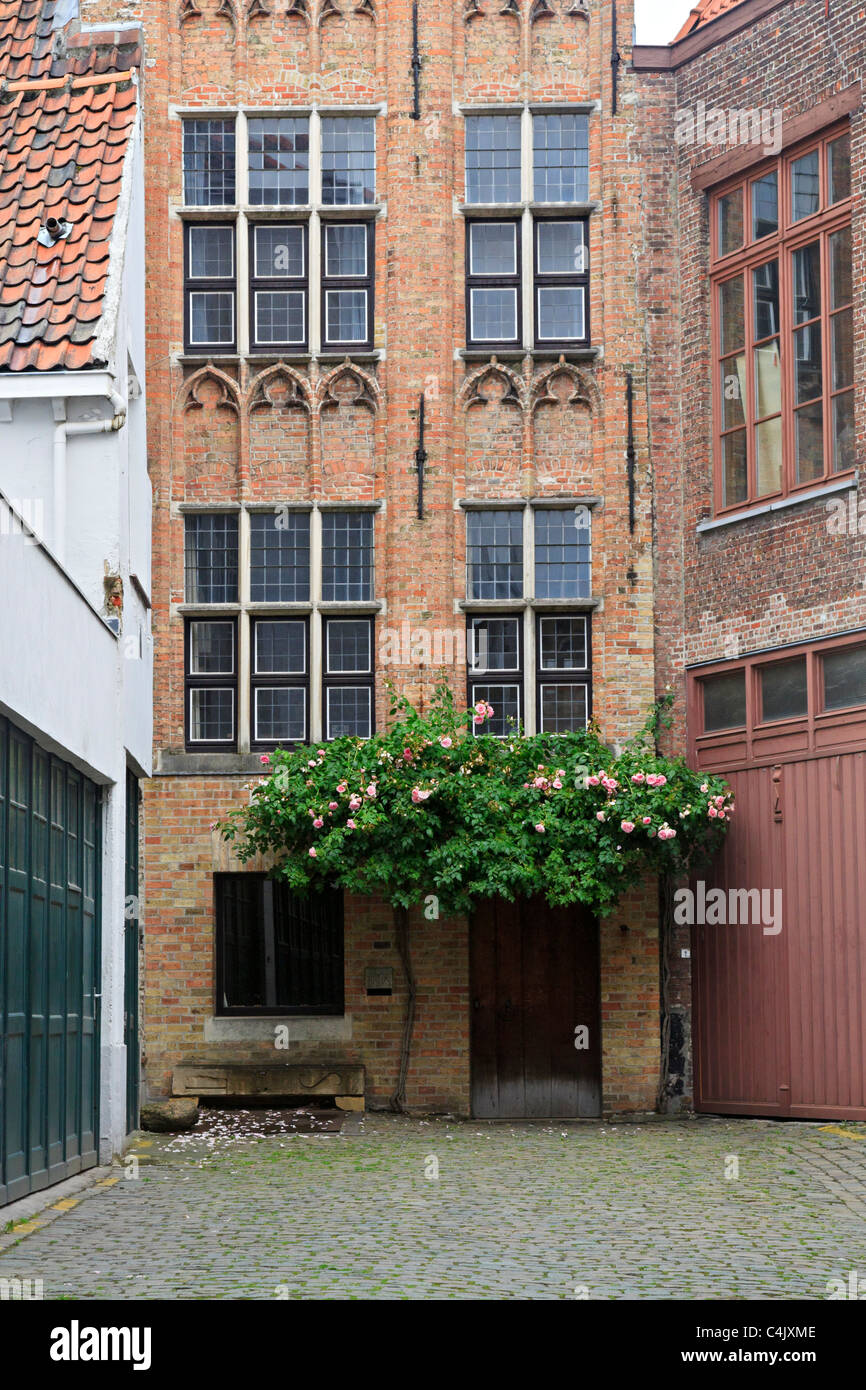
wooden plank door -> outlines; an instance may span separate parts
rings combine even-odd
[[[470,938],[472,1110],[478,1118],[569,1118],[599,1116],[601,1109],[601,1054],[598,922],[580,907],[552,909],[541,899],[511,903],[496,899],[482,905],[474,916]],[[586,1028],[588,1046],[576,1048],[576,1029]]]

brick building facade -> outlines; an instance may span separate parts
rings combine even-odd
[[[304,720],[313,740],[366,715],[371,684],[376,720],[384,719],[387,679],[420,703],[443,675],[466,699],[465,633],[477,624],[520,646],[522,669],[512,680],[477,678],[531,727],[593,715],[612,744],[640,728],[654,694],[651,517],[644,397],[644,339],[632,260],[642,206],[632,75],[627,71],[632,7],[619,5],[620,68],[612,67],[612,6],[564,3],[419,5],[414,49],[412,4],[376,0],[204,0],[115,6],[94,0],[82,18],[141,15],[147,36],[150,459],[154,491],[155,770],[144,800],[146,1079],[152,1095],[168,1093],[177,1066],[285,1063],[364,1065],[368,1103],[383,1104],[394,1087],[405,993],[388,910],[362,901],[345,904],[345,1013],[289,1019],[289,1048],[274,1056],[274,1017],[224,1017],[216,1006],[215,875],[240,871],[210,826],[243,798],[275,718]],[[658,1081],[658,964],[656,888],[650,883],[601,928],[602,1093],[605,1109],[652,1108]],[[408,1104],[470,1110],[470,986],[466,923],[416,922],[418,1011]],[[263,622],[295,621],[308,673],[270,685],[256,678],[257,644],[275,635]],[[276,515],[310,567],[310,587],[277,592],[259,566]],[[566,633],[591,636],[591,669],[542,681],[540,645],[564,619]],[[479,581],[476,600],[467,591],[467,534],[484,544],[517,545],[505,589]],[[371,642],[375,679],[333,680],[331,641]],[[195,565],[238,546],[240,585],[208,590]],[[366,969],[392,967],[393,995],[367,994]],[[340,569],[349,545],[363,568],[372,533],[375,579]],[[629,378],[633,381],[634,502],[628,502]],[[423,518],[416,460],[422,395],[425,413]],[[202,642],[213,670],[223,660],[223,679],[194,677]],[[288,270],[270,259],[276,228],[288,253]],[[556,545],[577,577],[560,586]]]
[[[864,124],[860,88],[866,45],[862,7],[841,0],[792,3],[699,4],[672,47],[636,49],[633,58],[649,169],[641,275],[649,314],[649,392],[656,513],[656,667],[659,686],[671,682],[679,697],[672,746],[737,782],[737,817],[714,882],[778,888],[785,898],[784,926],[777,936],[736,934],[728,950],[682,925],[671,936],[669,1001],[676,1024],[668,1090],[712,1109],[861,1116],[866,1105],[862,1036],[866,972],[858,868],[866,768],[863,709],[866,698],[866,507],[860,470],[864,441]],[[767,1057],[767,1073],[751,1069],[738,1048]],[[694,1078],[689,1040],[693,1032],[698,1066]],[[680,954],[691,943],[691,966]]]

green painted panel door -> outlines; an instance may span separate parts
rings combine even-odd
[[[0,718],[0,1203],[9,1202],[96,1163],[98,1147],[101,801],[99,788],[60,759],[51,756],[11,722]]]

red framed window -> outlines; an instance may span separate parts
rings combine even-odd
[[[711,198],[711,327],[713,344],[715,445],[714,511],[721,514],[797,492],[852,470],[855,466],[850,132],[837,127],[723,185]]]

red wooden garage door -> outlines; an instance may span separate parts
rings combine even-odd
[[[866,692],[866,646],[861,635],[846,642],[775,652],[693,673],[690,706],[693,757],[699,767],[726,775],[735,791],[736,811],[723,853],[704,877],[704,895],[721,888],[722,923],[697,922],[693,928],[693,1030],[696,1108],[707,1112],[866,1120],[866,702],[838,704]],[[769,896],[742,922],[743,890],[767,890]],[[692,885],[698,910],[702,895],[697,880]]]

